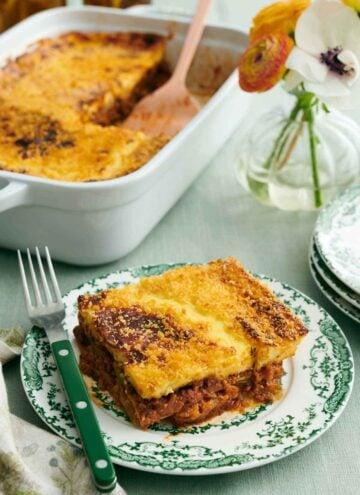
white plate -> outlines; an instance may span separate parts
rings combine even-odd
[[[358,294],[360,294],[360,186],[356,186],[347,190],[326,206],[320,214],[317,220],[314,234],[315,242],[321,256],[328,267],[341,281]]]
[[[265,405],[254,408],[244,414],[226,413],[201,425],[180,429],[164,424],[156,425],[146,431],[142,431],[131,424],[124,414],[114,404],[108,395],[99,391],[94,383],[91,392],[97,396],[95,410],[113,461],[119,464],[141,470],[178,475],[207,475],[249,469],[280,459],[304,447],[316,439],[332,425],[342,412],[350,396],[354,377],[351,349],[342,331],[331,317],[311,299],[285,284],[262,277],[285,303],[289,304],[309,329],[309,333],[302,342],[294,358],[286,360],[284,364],[286,372],[283,378],[284,397],[272,405]],[[21,375],[25,391],[34,409],[51,429],[75,445],[79,445],[80,441],[64,396],[46,336],[42,330],[33,328],[27,336],[21,358]],[[135,282],[142,277],[161,273],[177,265],[156,265],[124,270],[91,281],[72,291],[63,298],[67,309],[65,327],[77,354],[78,350],[72,330],[77,323],[77,297],[81,294],[94,292]]]
[[[316,284],[321,291],[328,300],[333,304],[341,311],[349,317],[358,323],[360,323],[360,310],[353,306],[334,291],[331,288],[321,276],[318,272],[314,263],[313,259],[309,256],[309,265],[312,276]]]
[[[312,261],[315,266],[317,272],[330,288],[341,297],[346,301],[356,308],[360,310],[360,296],[353,291],[342,282],[329,270],[327,266],[322,259],[317,249],[316,245],[313,240],[310,247],[310,256]]]

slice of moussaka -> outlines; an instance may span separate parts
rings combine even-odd
[[[204,265],[186,266],[170,270],[161,275],[142,279],[139,283],[122,288],[108,290],[92,295],[79,296],[79,324],[74,331],[80,348],[80,366],[83,373],[98,381],[99,386],[110,393],[118,405],[123,408],[134,424],[144,428],[162,420],[181,426],[195,424],[229,410],[242,411],[251,405],[273,401],[281,396],[282,360],[293,356],[301,340],[308,333],[301,321],[274,294],[266,285],[247,272],[235,258],[227,258]]]
[[[156,34],[119,32],[113,33],[85,33],[73,32],[49,39],[39,40],[22,55],[6,63],[0,70],[0,169],[63,181],[94,181],[111,179],[126,175],[142,167],[169,141],[163,136],[152,138],[140,132],[134,132],[121,128],[121,121],[127,117],[138,100],[164,83],[169,74],[165,61],[165,38]]]

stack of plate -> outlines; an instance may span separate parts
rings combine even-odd
[[[318,287],[329,300],[339,309],[360,324],[360,186],[356,186],[347,190],[326,206],[318,217],[310,247],[309,262],[312,275]]]

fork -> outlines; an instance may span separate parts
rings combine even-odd
[[[45,329],[52,351],[75,422],[81,437],[83,447],[88,460],[96,488],[99,492],[107,493],[113,490],[116,484],[116,475],[108,453],[86,388],[78,367],[74,352],[62,324],[65,317],[65,309],[48,248],[45,246],[45,254],[53,292],[55,297],[52,296],[38,247],[35,250],[41,281],[39,285],[29,248],[27,254],[32,289],[36,302],[32,302],[21,252],[17,250],[20,271],[26,306],[29,318],[32,324]]]

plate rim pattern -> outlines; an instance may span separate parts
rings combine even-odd
[[[330,288],[347,302],[353,306],[354,306],[355,310],[359,310],[360,314],[360,296],[353,291],[347,286],[339,279],[331,271],[325,264],[320,254],[317,249],[316,243],[312,240],[310,247],[310,256],[315,267],[317,272]]]
[[[330,219],[335,217],[338,209],[338,205],[341,205],[345,198],[354,199],[360,196],[360,185],[356,185],[347,189],[327,204],[320,213],[315,223],[314,234],[315,243],[321,257],[324,262],[333,273],[348,287],[357,294],[360,295],[360,285],[353,286],[351,281],[346,276],[344,271],[338,269],[337,265],[332,260],[322,245],[321,237],[324,230],[326,231],[331,229],[334,230],[332,223],[330,226]]]
[[[360,323],[360,319],[357,313],[357,308],[351,306],[351,304],[334,291],[331,288],[318,272],[316,268],[315,264],[311,256],[309,256],[309,266],[312,277],[316,284],[319,289],[326,298],[340,311],[351,319],[359,324]]]

